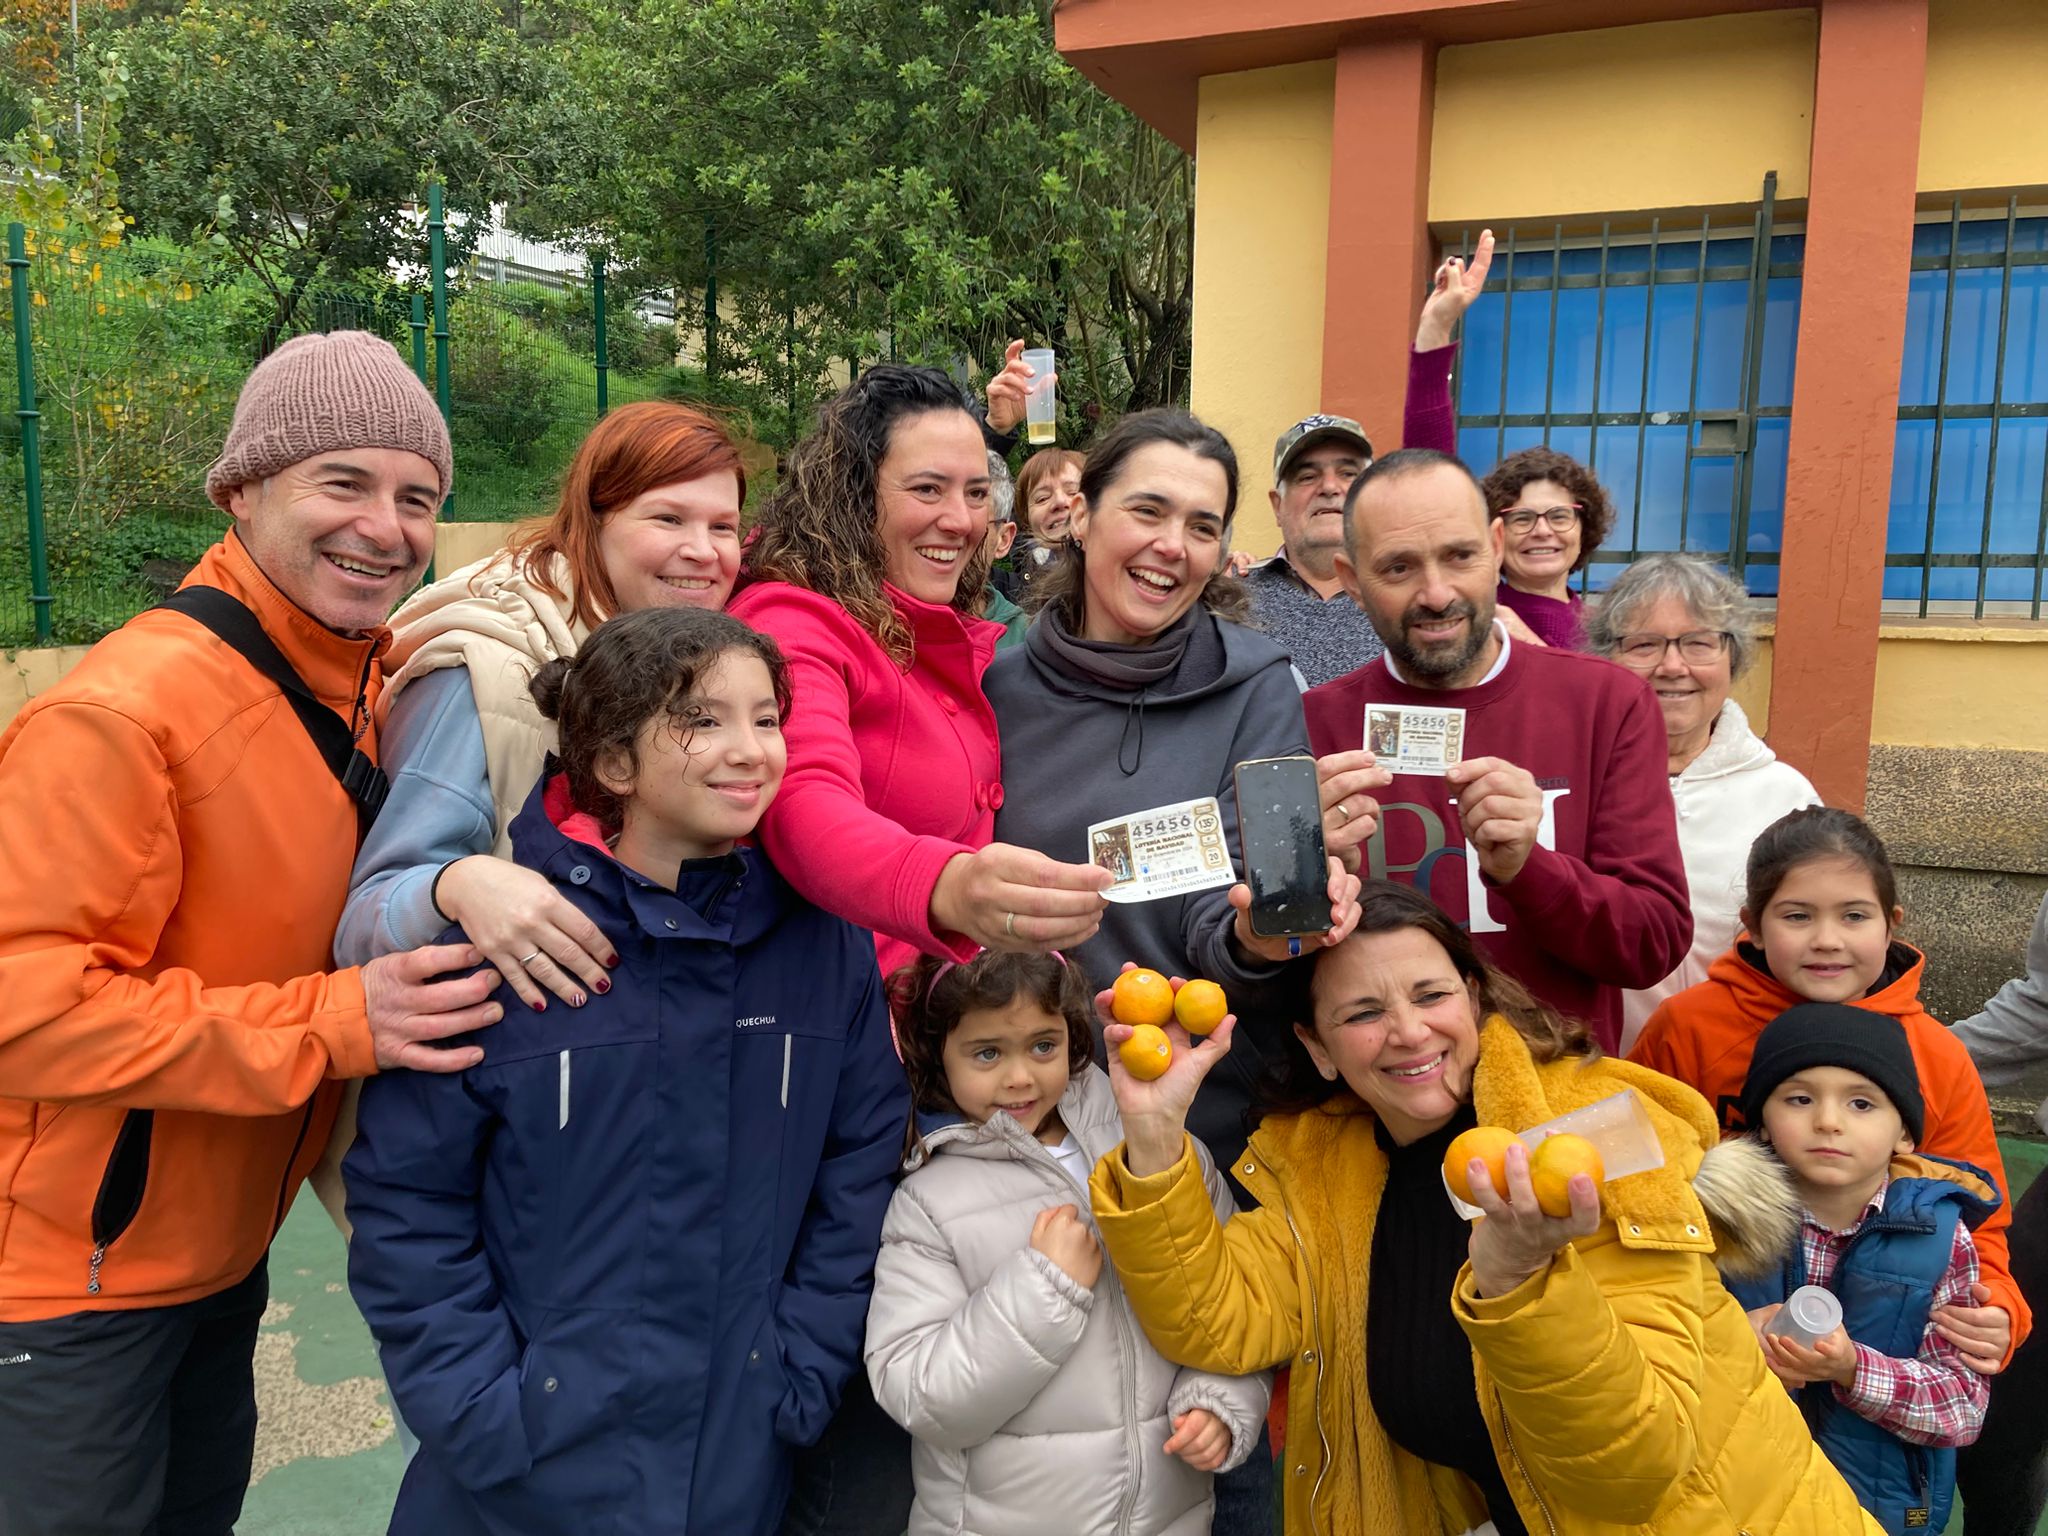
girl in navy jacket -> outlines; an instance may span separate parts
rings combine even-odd
[[[352,1290],[377,1340],[398,1408],[422,1441],[397,1497],[393,1533],[691,1533],[732,1536],[775,1530],[786,1494],[789,1452],[820,1433],[859,1360],[874,1261],[908,1111],[869,935],[799,899],[757,850],[742,846],[783,779],[787,675],[774,643],[722,614],[663,608],[612,619],[572,658],[548,663],[533,680],[535,699],[560,728],[560,773],[544,778],[511,828],[516,859],[544,873],[618,945],[609,985],[577,1011],[532,1012],[501,988],[502,1022],[449,1046],[480,1045],[482,1062],[455,1073],[395,1072],[365,1084],[357,1140],[346,1160]]]

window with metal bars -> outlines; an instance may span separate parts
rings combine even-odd
[[[1505,456],[1544,444],[1593,466],[1615,503],[1617,523],[1579,584],[1596,589],[1642,553],[1691,550],[1719,557],[1759,594],[1775,594],[1783,522],[1785,467],[1803,259],[1804,233],[1773,223],[1774,175],[1748,219],[1653,220],[1647,229],[1569,233],[1563,224],[1535,233],[1524,227],[1501,234],[1486,289],[1465,317],[1455,385],[1460,455],[1482,476]],[[1461,253],[1470,254],[1475,228],[1461,239]]]
[[[1998,208],[1966,209],[1958,198],[1945,214],[1924,216],[1915,230],[1889,514],[1884,592],[1888,611],[2041,618],[2048,550],[2048,218],[2038,209],[2023,212],[2016,196]]]

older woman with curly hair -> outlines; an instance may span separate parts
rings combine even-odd
[[[1003,627],[980,618],[989,561],[982,546],[990,514],[991,480],[981,428],[961,387],[938,369],[878,364],[823,407],[815,431],[791,451],[781,484],[763,512],[748,557],[750,578],[729,611],[780,641],[791,668],[794,701],[784,727],[789,765],[783,789],[761,822],[761,837],[775,864],[807,900],[875,931],[884,974],[926,952],[966,961],[981,949],[1068,949],[1088,940],[1100,922],[1107,872],[990,842],[1003,793],[996,719],[981,685]]]
[[[1629,565],[1605,593],[1588,624],[1588,648],[1643,677],[1657,698],[1667,733],[1668,767],[1693,918],[1693,945],[1674,971],[1654,986],[1624,993],[1624,1053],[1662,1000],[1704,979],[1713,960],[1732,946],[1739,930],[1748,851],[1760,832],[1792,810],[1821,803],[1813,785],[1797,769],[1776,759],[1731,695],[1732,684],[1746,672],[1756,654],[1755,615],[1744,585],[1696,554],[1656,554]]]
[[[1482,488],[1491,517],[1502,524],[1504,536],[1502,578],[1497,591],[1498,605],[1520,616],[1544,644],[1566,649],[1584,649],[1583,597],[1570,590],[1570,578],[1585,568],[1612,527],[1616,513],[1606,491],[1589,468],[1566,455],[1541,446],[1510,455],[1483,479]]]

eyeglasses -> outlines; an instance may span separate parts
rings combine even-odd
[[[1648,670],[1660,664],[1669,648],[1675,646],[1684,662],[1691,664],[1708,664],[1720,658],[1728,648],[1732,638],[1728,632],[1700,630],[1670,637],[1647,632],[1621,636],[1617,648],[1618,659],[1624,664],[1637,669]]]
[[[1510,531],[1524,535],[1534,528],[1540,518],[1551,530],[1561,533],[1569,531],[1579,523],[1582,510],[1581,504],[1574,503],[1543,508],[1521,507],[1509,509],[1500,514]]]

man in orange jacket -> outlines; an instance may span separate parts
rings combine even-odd
[[[466,945],[428,948],[331,971],[330,946],[360,834],[376,803],[372,715],[388,612],[424,571],[453,468],[449,435],[430,397],[387,342],[363,332],[295,338],[250,373],[207,492],[234,520],[170,605],[130,620],[0,735],[0,1369],[0,1530],[8,1533],[231,1533],[249,1479],[255,1427],[252,1363],[269,1243],[326,1139],[344,1081],[393,1067],[459,1071],[481,1057],[479,1049],[439,1050],[431,1042],[496,1021],[494,972],[436,981],[480,960]]]

